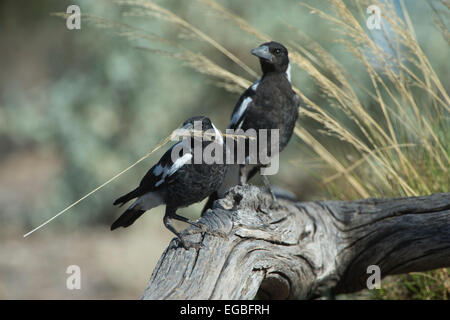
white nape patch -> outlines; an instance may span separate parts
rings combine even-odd
[[[285,73],[287,78],[290,83],[291,81],[291,67],[289,62],[288,67]]]
[[[153,173],[155,176],[159,176],[163,171],[163,166],[162,168],[161,164],[159,164],[154,168]]]
[[[229,127],[237,123],[245,111],[248,106],[251,101],[252,103],[252,98],[250,97],[248,97],[244,99],[237,111],[233,114]]]
[[[223,144],[223,140],[222,135],[218,129],[217,129],[213,123],[211,123],[214,129],[216,138],[215,138],[221,146]]]
[[[161,196],[158,193],[154,192],[150,192],[145,194],[137,199],[135,201],[128,209],[132,209],[136,207],[136,209],[141,210],[149,210],[162,204],[163,204],[163,200]]]
[[[262,79],[258,79],[256,82],[255,81],[251,87],[252,90],[255,91],[256,91],[259,84],[261,80]]]

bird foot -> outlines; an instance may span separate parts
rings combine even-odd
[[[192,223],[190,224],[196,228],[190,228],[184,231],[187,235],[192,235],[200,233],[208,232],[208,231],[205,225],[198,223]]]
[[[178,239],[184,249],[185,248],[187,250],[194,248],[195,250],[199,250],[202,246],[202,244],[201,242],[197,243],[183,239],[184,238],[178,238]]]
[[[272,210],[276,210],[277,211],[285,208],[286,207],[281,204],[280,203],[280,202],[275,199],[276,200],[272,200],[272,201],[269,208]]]
[[[213,230],[209,228],[206,224],[197,222],[193,222],[195,223],[191,224],[197,228],[191,228],[185,231],[186,234],[191,235],[201,233],[206,233],[214,236],[225,237],[225,233],[217,230]]]

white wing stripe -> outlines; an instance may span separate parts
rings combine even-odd
[[[185,164],[191,160],[193,156],[191,153],[186,153],[186,154],[176,160],[169,170],[168,173],[169,176],[176,172],[179,169]]]
[[[236,112],[233,115],[230,124],[231,125],[237,124],[237,123],[241,117],[244,113],[250,102],[252,102],[252,98],[250,97],[248,97],[243,100],[243,101]]]

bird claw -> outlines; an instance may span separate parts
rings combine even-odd
[[[202,223],[198,223],[198,221],[195,225],[197,228],[201,230],[201,232],[209,232],[209,228],[204,224]]]
[[[273,200],[275,201],[272,201],[269,208],[272,210],[273,210],[277,211],[285,208],[285,206],[281,205],[277,200]]]
[[[205,224],[197,222],[189,222],[189,224],[196,228],[190,228],[185,231],[188,235],[195,234],[206,232],[208,232],[208,229]]]
[[[264,213],[265,214],[269,215],[271,213],[265,209],[261,207],[257,208],[259,209],[259,211]]]
[[[286,208],[286,206],[285,206],[279,202],[277,198],[273,196],[271,200],[271,202],[269,206],[269,209],[275,211],[285,210]]]
[[[192,235],[207,232],[207,231],[204,226],[198,225],[192,225],[196,227],[194,228],[190,228],[185,231],[185,233],[188,235]]]
[[[206,233],[214,236],[225,237],[226,235],[225,233],[217,230],[211,230],[206,224],[200,223],[199,224],[198,222],[192,225],[196,227],[197,228],[191,228],[185,231],[187,235],[192,235],[200,233]]]
[[[194,250],[198,250],[202,247],[202,243],[201,242],[197,243],[190,241],[185,240],[183,239],[179,239],[180,244],[181,242],[182,247],[188,250],[192,248],[196,249]]]

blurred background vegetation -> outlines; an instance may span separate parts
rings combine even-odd
[[[448,90],[449,84],[449,3],[445,0],[415,1],[391,1],[379,4],[383,13],[383,31],[366,30],[367,6],[378,1],[222,1],[197,0],[187,1],[65,1],[59,0],[21,1],[0,2],[1,69],[0,78],[0,257],[0,298],[132,298],[140,296],[160,255],[173,236],[162,225],[163,208],[154,209],[131,228],[110,232],[108,227],[121,211],[111,205],[114,199],[134,186],[162,152],[164,148],[41,230],[23,240],[22,235],[131,164],[155,146],[189,116],[203,114],[224,130],[240,91],[260,76],[259,63],[248,51],[269,38],[286,44],[290,50],[293,84],[305,101],[294,137],[282,155],[280,172],[270,181],[293,192],[302,200],[400,196],[449,192],[450,123]],[[339,298],[418,299],[447,299],[450,291],[448,268],[429,272],[389,277],[383,280],[381,290],[368,291]],[[64,18],[50,14],[65,11],[70,4],[79,4],[82,13],[81,30],[67,30]],[[66,290],[66,267],[72,264],[80,265],[82,273],[82,290]],[[182,210],[184,215],[197,219],[202,203]]]

